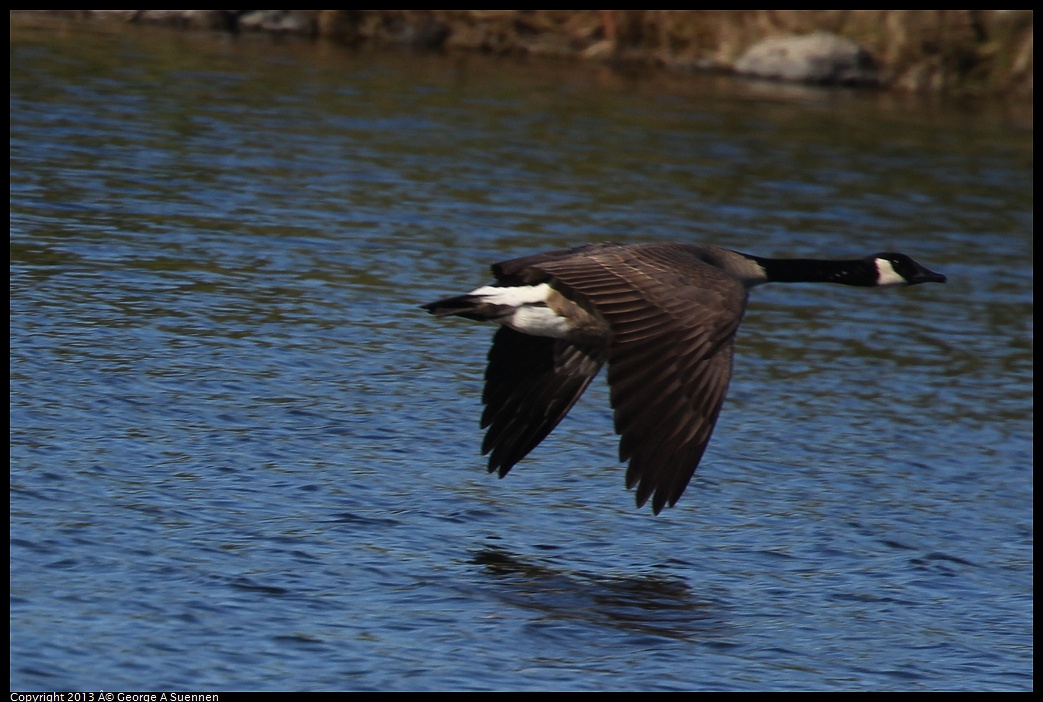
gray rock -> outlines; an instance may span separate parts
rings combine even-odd
[[[877,63],[868,52],[852,40],[825,32],[817,32],[800,36],[770,38],[754,44],[735,63],[735,72],[748,76],[792,82],[832,85],[874,85],[879,83],[879,71]]]

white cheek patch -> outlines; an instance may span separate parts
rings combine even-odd
[[[875,264],[877,271],[877,286],[884,286],[904,285],[908,283],[906,279],[895,271],[891,262],[886,259],[880,258],[875,258]]]
[[[472,291],[470,295],[481,297],[483,301],[491,304],[515,307],[530,304],[545,303],[551,292],[550,286],[544,283],[539,285],[531,285],[512,287],[485,286]]]

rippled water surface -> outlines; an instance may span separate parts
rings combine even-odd
[[[312,45],[143,31],[116,34],[15,28],[11,35],[10,160],[11,689],[744,690],[1026,690],[1032,688],[1032,134],[991,109],[903,102],[873,94],[786,89],[689,76],[621,75],[603,68],[436,56],[356,54]],[[503,481],[487,475],[478,448],[481,377],[491,329],[464,321],[433,321],[417,305],[488,281],[487,265],[512,256],[598,240],[707,242],[766,256],[855,256],[900,249],[949,276],[950,284],[895,290],[780,285],[756,290],[737,346],[736,379],[703,465],[679,505],[655,518],[624,490],[604,381],[597,381],[557,431]]]

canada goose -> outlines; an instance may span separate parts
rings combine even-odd
[[[626,488],[636,487],[636,505],[641,508],[651,495],[655,514],[680,499],[704,453],[720,411],[731,375],[734,337],[745,311],[748,289],[766,282],[827,282],[866,287],[945,282],[947,277],[928,270],[902,253],[880,253],[855,260],[774,259],[758,257],[716,247],[674,243],[624,245],[600,243],[513,259],[492,266],[495,284],[422,306],[432,314],[499,323],[488,358],[481,427],[488,428],[481,451],[490,455],[488,469],[502,477],[543,440],[564,417],[606,361],[621,463],[629,460]]]

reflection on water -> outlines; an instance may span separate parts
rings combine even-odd
[[[697,601],[686,582],[678,578],[644,574],[629,576],[609,576],[596,572],[565,572],[537,559],[521,558],[499,549],[483,549],[475,554],[472,562],[483,567],[494,578],[493,587],[508,606],[531,610],[557,622],[578,621],[584,626],[598,627],[609,626],[625,632],[685,640],[699,636],[701,632],[718,628],[722,623],[714,612],[715,604]]]
[[[989,106],[938,108],[855,91],[764,92],[764,85],[695,76],[624,75],[598,67],[466,57],[388,55],[169,32],[63,32],[11,28],[10,363],[11,367],[11,689],[310,689],[467,690],[1032,689],[1032,142]],[[503,481],[487,475],[478,452],[481,379],[491,328],[431,321],[416,305],[488,280],[488,263],[527,253],[600,240],[650,241],[697,240],[766,256],[848,256],[900,249],[950,277],[946,287],[872,291],[785,285],[755,290],[737,345],[735,382],[708,454],[681,504],[657,518],[635,510],[616,457],[607,392],[598,380],[559,428]]]

